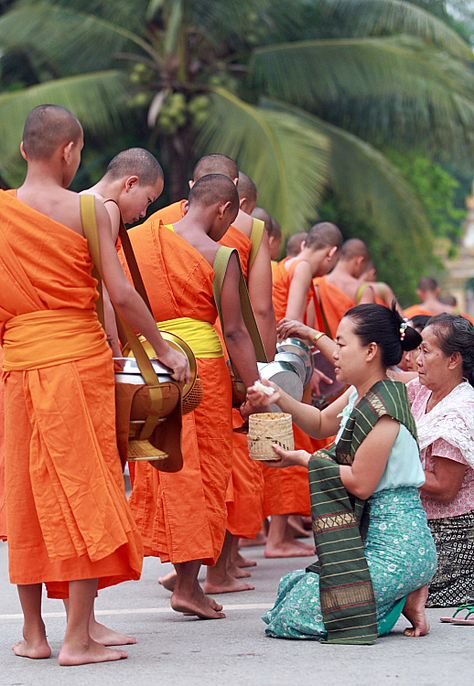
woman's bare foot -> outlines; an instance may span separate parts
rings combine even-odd
[[[427,618],[425,607],[428,596],[428,586],[425,586],[409,594],[402,614],[409,620],[412,626],[404,631],[404,635],[408,637],[419,637],[427,635],[431,629]]]
[[[174,590],[171,600],[171,608],[177,612],[181,612],[187,616],[193,615],[203,619],[216,619],[225,618],[225,614],[222,611],[222,606],[213,599],[206,596],[199,585],[196,585],[191,596],[181,595]]]
[[[268,558],[306,557],[315,555],[315,550],[314,546],[305,545],[297,541],[284,541],[280,543],[271,545],[267,542],[265,549],[264,556]]]
[[[173,592],[175,588],[177,575],[176,576],[176,572],[170,572],[170,573],[158,579],[159,584],[163,586],[167,591]]]
[[[12,649],[15,655],[32,659],[46,659],[51,657],[52,651],[50,646],[47,641],[46,637],[45,635],[42,639],[33,641],[24,639],[12,646]]]
[[[105,646],[112,646],[131,645],[137,643],[137,638],[117,632],[93,619],[89,625],[89,630],[91,639],[96,642]]]
[[[69,645],[66,642],[61,648],[58,659],[59,665],[64,666],[76,666],[84,664],[105,662],[110,661],[115,661],[128,658],[128,654],[124,651],[116,650],[109,648],[90,639],[88,643],[84,645],[73,644]]]

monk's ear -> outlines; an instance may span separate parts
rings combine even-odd
[[[327,256],[330,260],[331,259],[335,256],[338,251],[338,247],[336,246],[332,246],[329,250]]]
[[[127,178],[126,179],[124,185],[126,193],[127,192],[132,190],[139,185],[139,177],[136,175],[132,175]]]
[[[239,181],[238,177],[236,177],[232,179],[233,182],[236,187],[238,187],[238,181]]]
[[[189,180],[188,183],[189,188],[192,189],[195,183],[195,181],[193,180]]]
[[[223,217],[228,210],[229,210],[231,206],[231,203],[232,202],[228,201],[218,206],[218,214],[219,218],[223,218]]]
[[[69,141],[64,147],[63,149],[62,156],[64,160],[68,163],[70,162],[74,146],[75,146],[75,142],[73,141]]]
[[[25,161],[28,161],[28,156],[25,150],[23,141],[21,141],[20,146],[20,151],[21,155]]]
[[[239,206],[242,210],[243,209],[245,204],[247,200],[245,197],[241,197],[239,201]]]

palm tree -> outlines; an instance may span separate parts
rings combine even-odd
[[[386,144],[444,151],[466,157],[473,149],[474,91],[471,49],[454,30],[415,3],[401,0],[201,0],[136,0],[129,2],[98,0],[18,0],[0,19],[0,65],[13,52],[26,60],[35,83],[0,95],[0,155],[2,170],[7,176],[13,165],[24,119],[30,108],[42,102],[59,102],[75,111],[92,136],[113,135],[138,122],[141,137],[135,143],[158,147],[171,181],[171,196],[181,197],[195,158],[204,151],[219,151],[232,155],[257,182],[261,204],[277,216],[287,232],[298,230],[314,219],[326,189],[330,188],[354,217],[374,227],[398,264],[408,259],[420,263],[430,255],[431,227],[417,198],[394,166],[379,151]]]

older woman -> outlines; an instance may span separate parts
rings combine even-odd
[[[442,314],[430,319],[428,325],[422,332],[422,342],[416,362],[419,378],[410,382],[407,387],[413,414],[415,418],[426,480],[421,490],[422,500],[437,547],[439,562],[438,571],[431,584],[428,602],[429,606],[456,606],[474,593],[474,390],[468,381],[474,369],[474,327],[466,318],[447,314]]]
[[[334,451],[321,450],[312,455],[304,451],[289,451],[273,446],[280,459],[274,466],[286,467],[295,464],[308,466],[313,516],[313,528],[319,561],[307,569],[294,572],[282,578],[275,607],[265,615],[266,633],[272,637],[323,640],[335,643],[370,643],[391,630],[402,611],[413,625],[406,635],[419,636],[428,632],[424,608],[428,584],[436,570],[436,552],[418,491],[424,480],[416,438],[416,427],[410,411],[405,384],[387,379],[387,367],[398,364],[404,350],[415,349],[421,342],[420,335],[404,323],[399,314],[380,305],[366,304],[350,309],[339,324],[333,356],[337,379],[351,386],[347,392],[323,411],[296,401],[275,386],[275,393],[269,398],[257,387],[248,390],[249,401],[256,406],[277,403],[304,431],[317,438],[338,434]],[[317,332],[299,323],[282,324],[281,330],[291,331],[321,348],[334,348],[334,343]]]

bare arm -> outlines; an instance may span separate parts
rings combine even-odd
[[[268,241],[268,237],[265,231],[259,250],[253,264],[249,271],[248,278],[248,285],[250,298],[253,308],[259,330],[261,334],[268,359],[273,360],[275,354],[276,344],[276,323],[272,300],[272,279],[271,262]]]
[[[303,261],[296,266],[290,287],[288,298],[286,313],[285,318],[303,321],[307,305],[308,293],[311,285],[312,275],[310,267],[308,263]]]
[[[240,272],[236,258],[233,254],[229,262],[222,288],[222,302],[223,330],[226,346],[233,363],[246,387],[251,386],[259,377],[254,347],[244,321],[241,310],[239,290]]]
[[[103,204],[96,202],[96,212],[98,226],[103,278],[111,301],[131,327],[141,332],[153,347],[160,361],[173,370],[175,379],[183,381],[189,377],[189,366],[186,358],[171,348],[162,337],[151,314],[142,299],[129,282],[120,264],[111,232],[109,216]]]
[[[372,285],[368,284],[367,285],[364,289],[358,302],[358,304],[373,303],[375,303],[375,294]]]
[[[279,324],[277,330],[279,339],[282,339],[293,336],[302,340],[311,347],[315,346],[332,364],[333,362],[333,354],[336,348],[336,344],[334,340],[325,334],[319,337],[320,332],[298,321],[285,318]]]
[[[461,487],[467,468],[464,464],[448,458],[434,456],[433,461],[434,466],[433,471],[425,471],[426,482],[422,487],[422,492],[438,502],[445,504],[449,503],[455,498]]]
[[[391,308],[393,303],[395,303],[396,308],[400,315],[404,318],[404,313],[392,289],[387,283],[383,282],[378,282],[373,285],[377,293],[381,299],[383,299],[387,307]]]
[[[352,466],[340,465],[340,474],[342,482],[348,492],[364,500],[370,497],[379,483],[385,470],[392,448],[400,429],[400,423],[388,416],[382,416],[364,440],[357,451]]]

